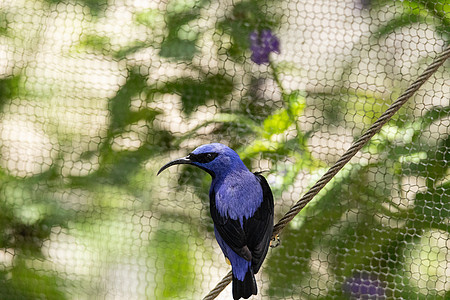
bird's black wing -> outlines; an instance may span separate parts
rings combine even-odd
[[[257,172],[255,175],[259,181],[263,190],[263,200],[260,207],[258,208],[253,216],[245,221],[244,226],[247,241],[245,241],[252,254],[252,262],[253,272],[256,274],[259,270],[268,250],[273,230],[274,204],[272,192],[265,178]]]
[[[220,236],[229,247],[240,256],[248,261],[252,260],[252,254],[247,246],[246,237],[245,233],[240,224],[239,220],[235,220],[221,216],[216,207],[215,192],[211,190],[210,195],[210,208],[211,216],[215,225],[216,230],[219,232]]]

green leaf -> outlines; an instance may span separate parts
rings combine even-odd
[[[105,11],[108,6],[108,0],[76,0],[79,2],[83,4],[88,7],[91,14],[96,17],[105,12]],[[54,1],[56,0],[52,0]]]
[[[58,288],[70,284],[67,279],[59,278],[52,270],[39,271],[32,267],[28,267],[24,261],[16,259],[14,267],[8,271],[0,270],[0,295],[12,300],[24,300],[40,298],[41,299],[67,299],[67,296]]]
[[[153,109],[148,108],[140,109],[141,110],[134,112],[130,112],[127,122],[128,124],[132,124],[137,122],[141,120],[145,120],[149,122],[153,121],[157,115],[161,114],[162,112],[161,111],[157,111]]]
[[[376,40],[395,31],[396,30],[406,26],[408,26],[415,23],[427,23],[427,17],[420,14],[403,14],[389,21],[385,24],[381,26],[374,32],[373,36]]]
[[[96,17],[100,15],[100,14],[104,12],[108,5],[108,0],[76,0],[72,2],[77,2],[84,6],[88,7],[91,15]],[[68,0],[44,0],[50,4],[53,4],[64,3]]]
[[[288,109],[281,109],[277,112],[267,118],[263,123],[264,137],[269,139],[272,135],[281,133],[288,129],[295,122],[297,117],[301,114],[305,106],[305,100],[298,91],[297,91],[287,96],[288,105]]]
[[[193,9],[189,11],[178,13],[172,13],[168,12],[166,18],[168,34],[161,45],[160,56],[168,58],[173,58],[177,60],[192,60],[192,59],[197,51],[196,42],[199,35],[194,33],[193,38],[189,35],[187,39],[183,38],[183,34],[179,34],[185,32],[187,27],[185,25],[199,17],[199,9]]]
[[[270,116],[265,120],[263,124],[264,134],[265,137],[268,138],[274,134],[276,134],[284,132],[287,128],[293,124],[293,120],[290,117],[287,110],[285,109],[281,109],[276,113]]]
[[[9,76],[4,78],[0,78],[0,108],[5,102],[5,101],[9,100],[18,96],[20,90],[20,86],[22,77],[21,75],[16,75],[14,76]]]
[[[173,38],[168,38],[162,43],[161,48],[159,55],[166,58],[173,58],[179,60],[192,60],[197,51],[196,44],[196,40],[193,41],[189,40],[184,40],[177,37],[171,37]]]
[[[88,34],[89,35],[84,35],[80,40],[80,41],[79,45],[75,47],[76,50],[81,51],[91,51],[97,53],[104,54],[108,54],[111,50],[111,42],[109,38],[105,36],[94,35]]]
[[[227,95],[231,93],[234,85],[230,79],[222,75],[209,75],[201,81],[190,78],[179,78],[174,81],[165,83],[163,87],[154,89],[153,92],[176,94],[180,94],[183,107],[183,112],[188,116],[197,109],[197,107],[205,104],[209,100],[214,100],[220,104],[226,100]]]
[[[296,117],[300,115],[303,111],[306,105],[306,100],[304,94],[300,91],[296,90],[287,96],[289,111],[291,115],[291,116]]]
[[[418,124],[420,126],[414,125],[415,133],[414,135],[416,137],[412,140],[417,140],[417,137],[423,133],[423,130],[430,126],[433,122],[437,122],[436,121],[450,116],[450,106],[445,107],[437,106],[429,110],[421,117],[419,119],[416,123],[415,121],[414,124]],[[407,124],[405,124],[406,128]]]
[[[382,34],[376,34],[375,37],[378,38],[383,35],[388,34],[401,27],[406,26],[415,22],[420,22],[434,25],[437,33],[440,34],[448,43],[450,36],[450,6],[447,0],[442,1],[440,0],[421,0],[413,1],[405,0],[401,1],[383,0],[373,1],[372,6],[376,10],[384,9],[389,6],[393,5],[392,9],[395,9],[395,5],[396,5],[402,8],[401,16],[396,19],[392,20],[390,25],[384,26],[380,28]],[[412,15],[418,16],[412,18],[408,23],[408,16],[414,16]]]
[[[152,44],[148,42],[138,41],[134,41],[128,45],[123,47],[119,50],[117,52],[113,53],[113,57],[117,59],[122,59],[131,54],[133,54],[137,52],[142,49],[152,46]]]
[[[265,139],[257,139],[248,145],[243,148],[243,149],[238,151],[241,158],[242,159],[253,158],[257,155],[261,153],[266,153],[270,152],[273,153],[277,153],[279,148],[283,147],[283,143],[272,141]]]
[[[421,223],[421,227],[425,229],[432,227],[440,229],[449,232],[448,221],[450,218],[450,181],[448,181],[442,185],[435,188],[431,188],[424,192],[418,193],[416,195],[414,211],[415,213],[414,222],[416,225]]]
[[[117,93],[109,102],[109,108],[111,115],[111,120],[109,132],[111,134],[115,132],[123,130],[125,126],[130,124],[136,119],[131,110],[131,102],[132,98],[140,93],[147,85],[147,81],[146,77],[142,75],[137,71],[133,69],[129,73],[128,78],[125,84],[121,87]],[[147,114],[147,112],[143,114]]]
[[[402,175],[409,175],[424,176],[428,178],[433,178],[433,180],[437,180],[446,176],[448,171],[450,158],[450,151],[447,150],[450,148],[450,136],[447,136],[447,138],[439,143],[437,148],[434,147],[427,151],[425,158],[419,161],[406,161],[402,166]]]

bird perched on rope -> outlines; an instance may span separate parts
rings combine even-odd
[[[272,192],[265,178],[258,173],[253,173],[249,171],[235,151],[219,142],[198,147],[187,156],[170,162],[165,165],[159,170],[158,175],[168,167],[179,164],[189,164],[199,167],[211,175],[212,181],[209,193],[210,201],[210,212],[213,220],[216,239],[226,258],[231,263],[233,276],[232,290],[234,299],[247,298],[257,294],[257,287],[254,275],[258,272],[267,253],[273,230],[273,222],[274,206]]]

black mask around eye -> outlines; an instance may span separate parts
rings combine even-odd
[[[214,160],[218,155],[218,153],[210,152],[209,153],[205,153],[197,154],[190,153],[188,157],[192,162],[204,163],[208,163]]]

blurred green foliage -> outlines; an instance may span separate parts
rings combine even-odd
[[[225,54],[237,62],[243,63],[245,59],[245,53],[248,52],[250,45],[248,37],[252,31],[268,28],[277,28],[280,21],[280,16],[275,13],[271,13],[267,8],[271,1],[251,0],[238,2],[233,6],[231,14],[224,20],[217,24],[217,29],[221,32],[228,34],[232,39],[232,41],[226,49]]]
[[[270,294],[274,297],[282,297],[286,292],[304,285],[305,290],[311,283],[310,278],[318,275],[310,274],[310,260],[312,251],[326,252],[325,256],[332,257],[330,269],[337,278],[351,278],[355,270],[364,270],[368,273],[383,274],[376,279],[387,283],[386,296],[390,298],[423,298],[427,297],[410,286],[408,280],[395,281],[391,278],[404,278],[405,251],[414,243],[419,243],[420,237],[428,230],[433,229],[448,232],[448,227],[446,223],[450,216],[450,182],[444,178],[448,175],[449,150],[449,136],[435,145],[420,142],[423,133],[431,123],[447,117],[450,111],[450,107],[438,107],[410,123],[406,121],[391,121],[387,127],[395,126],[394,135],[386,134],[386,126],[363,150],[382,157],[377,162],[369,164],[351,164],[344,168],[330,183],[294,220],[298,225],[284,233],[282,241],[284,246],[280,251],[274,251],[268,265],[271,282]],[[392,200],[392,190],[410,175],[428,177],[428,190],[416,194],[414,205],[406,208]],[[339,284],[334,286],[329,296],[345,297],[343,286]],[[370,175],[384,169],[382,180],[372,180]],[[412,128],[416,129],[411,134],[411,138],[406,141],[401,133]],[[391,226],[379,221],[385,217],[391,224],[404,224]],[[422,157],[415,154],[423,152],[428,154]],[[436,298],[445,299],[442,294]],[[435,184],[444,180],[443,184]],[[308,296],[307,290],[303,296]],[[290,268],[293,263],[296,267]]]
[[[0,108],[2,108],[5,103],[10,99],[17,97],[19,93],[19,86],[21,78],[20,74],[14,76],[10,76],[0,79]]]
[[[382,37],[406,26],[409,26],[414,23],[420,23],[432,25],[435,27],[436,32],[440,34],[447,44],[450,42],[450,6],[448,0],[434,0],[400,1],[378,0],[374,0],[372,4],[374,10],[382,9],[388,5],[391,6],[392,4],[401,9],[401,13],[386,23],[381,25],[374,33],[373,37],[378,38]]]
[[[206,104],[208,100],[216,100],[218,104],[223,104],[228,95],[233,91],[233,84],[231,79],[219,74],[211,75],[201,73],[200,80],[191,78],[180,78],[164,83],[161,87],[151,88],[151,92],[163,94],[176,94],[181,96],[181,100],[183,107],[183,113],[189,116],[200,106]]]
[[[149,252],[155,252],[154,254],[158,259],[159,269],[165,270],[156,274],[156,289],[155,293],[158,299],[171,299],[182,296],[184,292],[194,286],[195,262],[191,254],[190,244],[188,242],[188,238],[183,231],[169,230],[159,229],[152,241],[154,247],[149,248]]]
[[[111,236],[114,224],[129,221],[115,220],[124,212],[120,209],[151,210],[156,209],[150,192],[145,194],[154,179],[143,166],[148,162],[159,165],[161,154],[179,150],[185,141],[203,136],[198,132],[213,123],[215,129],[207,136],[210,141],[225,141],[237,150],[247,165],[264,158],[270,162],[269,175],[277,175],[280,180],[271,185],[277,199],[294,184],[300,173],[322,174],[330,163],[313,156],[309,138],[325,124],[346,124],[346,115],[357,116],[353,121],[366,127],[386,108],[385,98],[368,90],[341,88],[338,93],[294,91],[286,91],[278,75],[292,71],[293,66],[286,62],[273,63],[264,71],[252,73],[249,58],[249,32],[266,28],[275,32],[282,22],[282,16],[269,10],[274,1],[250,0],[237,2],[226,15],[210,28],[205,29],[193,24],[201,17],[201,11],[213,1],[170,1],[166,11],[146,10],[135,15],[136,25],[155,30],[163,25],[162,33],[115,47],[110,37],[93,34],[81,34],[73,50],[124,61],[127,70],[126,79],[114,95],[109,98],[107,123],[97,146],[81,153],[79,161],[97,158],[99,167],[85,175],[68,175],[63,173],[64,154],[60,153],[47,170],[29,177],[14,176],[0,168],[0,247],[14,254],[13,264],[0,268],[0,295],[10,295],[9,299],[34,299],[38,295],[43,298],[56,299],[70,298],[64,291],[70,280],[61,277],[48,266],[34,267],[33,262],[45,260],[43,247],[55,228],[71,229],[69,224],[77,224],[76,229],[87,233],[95,226],[100,226],[99,233]],[[357,270],[380,275],[376,278],[384,284],[387,296],[406,299],[427,297],[408,280],[409,275],[405,270],[405,253],[421,243],[421,237],[430,230],[448,231],[450,184],[448,180],[450,138],[445,134],[434,140],[424,136],[432,124],[449,117],[450,107],[434,107],[421,116],[395,117],[362,151],[374,158],[366,163],[362,161],[349,164],[295,219],[282,235],[282,246],[272,251],[266,263],[270,297],[277,298],[297,293],[307,298],[318,298],[308,294],[315,283],[322,291],[319,298],[346,297],[345,283]],[[147,292],[159,299],[170,299],[197,288],[195,258],[185,231],[212,232],[212,224],[188,224],[193,221],[185,215],[156,212],[165,217],[180,220],[187,224],[184,229],[158,227],[148,242],[147,264],[156,264],[161,271],[155,275],[156,286]],[[378,39],[413,23],[431,24],[448,44],[449,34],[449,4],[442,1],[380,1],[372,1],[371,10],[377,11],[386,6],[399,8],[402,12],[379,26],[373,33],[373,38]],[[136,109],[132,103],[138,99],[149,105],[161,95],[180,95],[182,116],[188,119],[201,107],[213,102],[217,107],[217,114],[182,135],[173,132],[154,121],[165,112],[150,105]],[[154,84],[130,56],[148,48],[157,50],[160,57],[168,62],[182,62],[199,76],[175,76]],[[224,63],[207,72],[192,62],[199,54],[198,44],[207,30],[215,31],[214,37],[229,37],[212,41],[222,56],[243,70],[243,74],[232,75]],[[188,183],[202,201],[202,215],[208,216],[208,178],[199,170],[184,168],[178,182],[180,191]],[[27,93],[26,73],[0,77],[0,109],[17,99],[21,93]],[[340,98],[336,105],[323,105],[320,112],[322,120],[306,131],[299,127],[299,118],[303,116],[311,99],[329,101]],[[58,192],[80,189],[94,199],[92,204],[79,210],[62,205]],[[412,177],[426,179],[426,190],[417,191],[412,205],[406,205],[397,199],[405,199],[406,195],[393,195],[393,191],[401,191],[402,182]],[[144,124],[147,130],[136,149],[117,149],[115,142],[132,131],[135,124]],[[282,94],[280,101],[267,101],[257,91],[260,83],[272,77]],[[85,4],[96,20],[107,17],[102,14],[108,8],[108,1],[73,0]],[[248,77],[250,83],[243,87],[238,105],[229,105],[238,88],[235,76]],[[311,259],[320,252],[326,256],[327,274],[318,274],[312,265],[322,258]],[[8,12],[0,10],[0,35],[8,36]],[[132,195],[147,202],[129,204],[123,197]],[[50,7],[71,1],[45,0]],[[440,294],[435,299],[446,297]]]
[[[63,281],[56,272],[42,271],[40,272],[26,266],[25,262],[21,261],[16,261],[16,265],[11,270],[5,271],[0,271],[0,290],[2,294],[10,299],[18,299],[22,300],[31,299],[35,299],[42,296],[48,299],[69,299],[61,289],[57,288],[65,283]]]
[[[88,8],[91,15],[95,17],[102,16],[108,5],[108,0],[43,0],[46,2],[52,7],[54,5],[71,2],[78,3]]]

